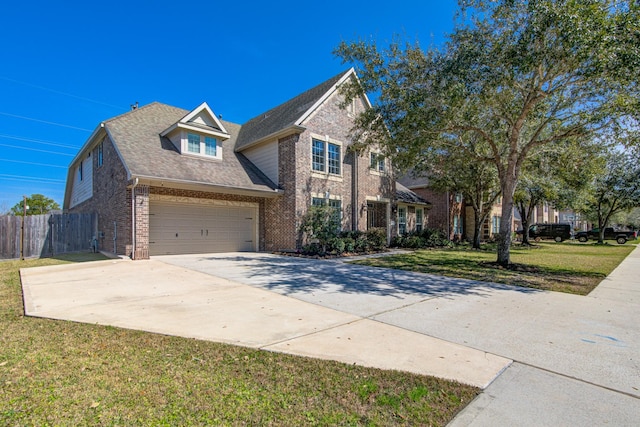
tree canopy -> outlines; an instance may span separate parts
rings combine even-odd
[[[360,144],[384,144],[400,169],[430,160],[434,153],[461,153],[471,162],[491,163],[497,171],[502,195],[502,217],[498,242],[498,264],[508,265],[515,190],[526,160],[541,150],[552,149],[567,140],[578,138],[598,139],[604,143],[636,143],[640,99],[637,78],[640,68],[638,52],[640,37],[638,5],[633,1],[560,0],[536,1],[500,1],[460,0],[460,16],[444,47],[424,49],[417,43],[394,41],[387,47],[378,47],[375,42],[359,41],[341,44],[335,51],[343,60],[356,66],[361,81],[343,89],[348,98],[365,92],[374,94],[374,106],[357,118],[353,136]]]
[[[604,228],[610,225],[611,219],[618,213],[629,212],[634,208],[640,207],[640,165],[637,154],[630,152],[618,152],[613,153],[608,156],[604,170],[593,180],[590,194],[585,201],[581,211],[594,221],[600,230],[599,242],[602,243],[603,239]]]
[[[60,208],[59,204],[52,199],[40,194],[33,194],[26,198],[26,204],[28,207],[26,211],[26,215],[39,215],[48,213],[53,210],[59,210]],[[22,216],[24,213],[24,199],[11,208],[10,213],[17,216]]]

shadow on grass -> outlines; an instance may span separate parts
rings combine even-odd
[[[204,256],[188,266],[206,273],[251,285],[257,286],[286,295],[307,293],[316,294],[362,294],[403,299],[410,295],[424,298],[463,295],[486,295],[490,289],[507,289],[518,292],[533,293],[536,289],[516,287],[461,278],[449,277],[412,271],[405,271],[393,265],[388,265],[382,268],[347,263],[343,260],[324,260],[263,254],[248,254],[230,256],[226,254]],[[172,261],[171,257],[162,257],[162,261],[179,264],[179,261]],[[460,268],[471,268],[471,263],[463,262]],[[225,268],[228,263],[234,264]]]

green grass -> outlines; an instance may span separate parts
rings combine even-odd
[[[98,259],[96,255],[86,254],[66,258],[0,262],[0,426],[39,425],[120,425],[166,426],[183,425],[445,425],[480,391],[473,387],[435,378],[274,353],[215,343],[95,325],[24,317],[18,268]]]
[[[355,261],[357,264],[398,269],[492,282],[585,295],[595,288],[635,247],[629,244],[623,245],[566,243],[543,243],[528,247],[514,244],[511,253],[511,262],[515,265],[509,269],[501,268],[495,265],[496,257],[495,247],[488,246],[483,250],[473,250],[464,246],[451,249],[442,249],[420,250],[405,254]]]

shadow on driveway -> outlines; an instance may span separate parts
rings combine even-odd
[[[202,256],[194,255],[190,256],[160,257],[165,261],[196,269],[203,272],[248,284],[255,285],[286,295],[292,294],[326,292],[403,298],[408,295],[419,296],[423,298],[448,297],[459,295],[483,295],[492,290],[508,290],[525,294],[542,292],[536,289],[484,282],[390,269],[348,264],[341,260],[323,260],[265,254],[226,254],[214,255],[209,254]],[[181,258],[185,259],[184,263],[174,261]]]

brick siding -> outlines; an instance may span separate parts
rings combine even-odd
[[[72,213],[98,213],[98,249],[119,254],[128,254],[126,251],[127,245],[131,246],[131,226],[130,222],[131,200],[130,191],[127,187],[127,173],[110,139],[106,137],[102,140],[103,148],[103,165],[98,167],[97,147],[91,157],[93,162],[93,197],[68,210]]]

